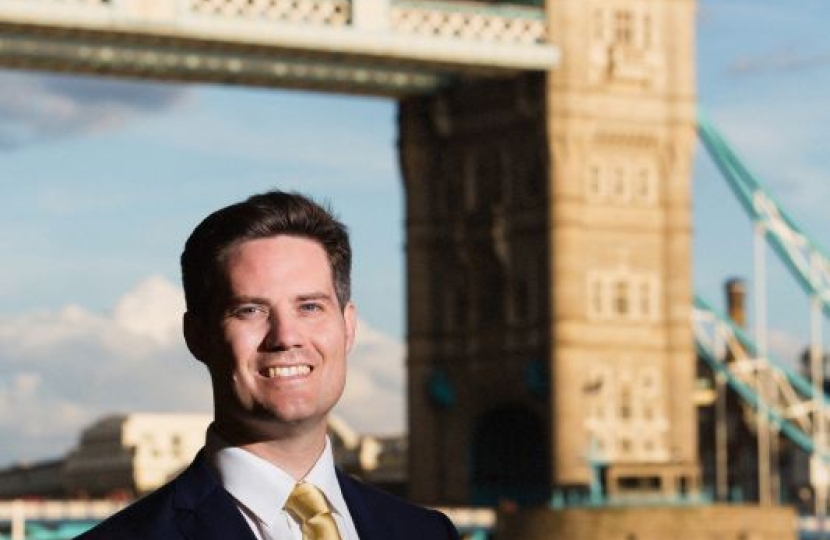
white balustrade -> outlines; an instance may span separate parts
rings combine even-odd
[[[542,8],[496,5],[488,3],[412,1],[368,0],[96,0],[0,0],[0,19],[11,16],[65,25],[84,23],[126,27],[135,26],[148,27],[186,28],[190,19],[210,19],[232,23],[245,22],[256,24],[265,22],[323,26],[332,28],[352,27],[356,30],[397,32],[403,34],[498,43],[529,44],[546,42],[547,31]]]
[[[527,70],[544,71],[555,68],[559,59],[558,47],[547,42],[547,22],[542,8],[481,2],[437,0],[0,0],[0,65],[25,68],[113,74],[153,79],[220,82],[321,89],[392,96],[435,91],[459,75],[490,77]]]
[[[97,500],[19,500],[0,501],[0,521],[13,522],[23,520],[100,520],[114,513],[124,507],[128,503],[125,501]]]

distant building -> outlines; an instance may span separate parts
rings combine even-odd
[[[701,459],[703,484],[709,487],[713,501],[735,503],[756,502],[761,500],[760,471],[757,410],[742,396],[724,380],[719,380],[716,372],[701,359],[698,363],[698,378],[699,390],[696,395],[698,408],[699,451]],[[813,489],[810,483],[810,455],[777,430],[772,432],[769,442],[770,468],[768,479],[773,499],[796,508],[801,514],[814,512]],[[729,318],[737,327],[746,329],[747,288],[743,280],[735,278],[725,282],[725,301]],[[809,379],[809,349],[802,356],[805,379]],[[721,359],[728,365],[737,360],[728,348]]]
[[[62,472],[64,462],[63,458],[31,464],[20,464],[0,471],[0,499],[35,496],[45,498],[57,498],[65,495]]]
[[[148,492],[163,484],[187,466],[204,443],[205,431],[212,418],[208,415],[159,414],[140,414],[105,417],[83,431],[78,445],[65,459],[63,471],[66,493],[71,496],[103,497],[120,495],[130,497]]]
[[[31,465],[17,465],[0,471],[0,499],[23,498],[104,498],[131,499],[156,489],[183,470],[203,445],[205,432],[211,420],[210,415],[134,413],[104,417],[84,430],[76,447],[65,458],[41,462]],[[330,417],[329,431],[337,464],[348,473],[402,495],[404,491],[406,464],[406,440],[403,436],[382,438],[360,435],[339,418]]]

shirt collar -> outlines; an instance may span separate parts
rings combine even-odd
[[[320,489],[326,497],[332,509],[332,512],[344,516],[349,516],[349,514],[340,486],[337,476],[334,460],[332,446],[329,438],[327,435],[324,451],[313,467],[303,480],[314,485]]]
[[[206,439],[206,452],[209,461],[217,472],[223,487],[261,522],[269,527],[282,515],[281,511],[296,483],[292,476],[277,466],[241,448],[232,446],[225,441],[212,429],[208,429]],[[331,443],[327,435],[323,452],[310,471],[303,480],[316,486],[324,493],[334,513],[345,516],[349,515],[336,475]]]

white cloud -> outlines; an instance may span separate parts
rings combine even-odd
[[[28,460],[60,456],[73,445],[80,430],[99,416],[114,412],[137,410],[167,410],[208,411],[210,395],[205,370],[189,356],[181,338],[171,336],[178,334],[176,318],[169,313],[169,309],[181,302],[181,292],[161,278],[151,277],[126,294],[112,314],[96,314],[77,306],[69,306],[53,312],[43,311],[3,317],[0,321],[0,362],[5,366],[0,379],[0,438],[4,443],[0,450],[0,463],[16,460]]]
[[[75,444],[80,431],[101,416],[117,412],[144,411],[207,412],[212,409],[208,373],[187,351],[180,334],[180,319],[184,303],[181,289],[160,276],[151,276],[123,295],[111,313],[97,314],[75,305],[61,309],[0,317],[0,441],[0,466],[16,461],[28,461],[61,456]],[[338,412],[355,430],[372,433],[400,432],[403,428],[403,345],[361,322],[356,343],[350,358],[350,377]]]
[[[180,325],[181,315],[185,309],[184,299],[180,289],[161,276],[153,276],[146,280],[135,290],[127,293],[118,303],[114,312],[114,322],[120,327],[138,336],[146,337],[162,346],[174,343],[180,332]]]
[[[163,85],[150,83],[60,75],[49,75],[15,72],[0,72],[0,149],[15,148],[24,145],[80,133],[94,133],[112,129],[139,115],[165,110],[180,103],[187,93],[183,86]]]
[[[365,322],[361,321],[358,326],[356,342],[349,359],[349,373],[345,392],[337,411],[357,432],[377,434],[402,433],[405,429],[405,383],[404,362],[405,348],[402,343],[368,326]]]

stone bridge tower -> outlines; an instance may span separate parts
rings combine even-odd
[[[695,360],[689,315],[691,303],[691,162],[695,143],[694,0],[547,0],[551,37],[562,49],[561,66],[545,75],[528,75],[500,82],[462,82],[435,96],[405,99],[400,106],[400,155],[405,180],[408,293],[410,480],[412,498],[425,502],[451,504],[494,503],[503,498],[529,504],[586,492],[596,472],[601,472],[608,494],[625,494],[632,490],[675,494],[697,489],[696,419],[692,396]]]

